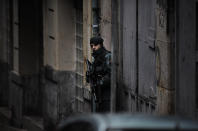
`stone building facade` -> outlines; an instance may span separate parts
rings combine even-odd
[[[0,94],[0,103],[1,109],[5,109],[11,112],[10,118],[14,126],[19,127],[25,127],[26,118],[34,119],[35,117],[44,122],[42,126],[46,127],[52,123],[57,124],[62,120],[73,114],[91,112],[90,101],[90,89],[89,85],[85,83],[85,77],[86,66],[84,61],[85,57],[91,60],[91,51],[89,45],[89,40],[93,34],[93,28],[97,27],[99,33],[104,39],[104,44],[106,48],[112,52],[111,104],[111,112],[128,112],[135,113],[139,112],[151,114],[177,114],[197,118],[198,99],[197,78],[197,27],[197,0],[191,0],[101,0],[33,0],[29,1],[21,0],[1,0],[0,5]],[[98,25],[93,25],[95,19],[99,19]],[[93,15],[95,10],[98,14],[97,16]]]

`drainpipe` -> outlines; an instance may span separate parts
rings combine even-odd
[[[92,0],[92,35],[95,36],[100,35],[99,32],[99,19],[100,21],[99,13],[99,0]]]

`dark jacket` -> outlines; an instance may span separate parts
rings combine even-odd
[[[98,98],[102,101],[106,100],[110,100],[110,87],[111,71],[111,52],[106,50],[103,46],[102,48],[101,48],[95,52],[92,53],[93,61],[92,63],[93,67],[93,71],[96,76],[97,77],[96,82],[98,86],[96,89],[96,94]]]
[[[110,111],[110,85],[111,79],[111,52],[106,50],[104,47],[103,47],[98,50],[92,53],[93,61],[91,65],[92,65],[91,71],[88,73],[86,74],[91,74],[86,76],[87,78],[87,82],[91,84],[92,90],[94,89],[96,97],[96,103],[99,103],[96,105],[98,105],[96,110],[100,112],[106,112]]]

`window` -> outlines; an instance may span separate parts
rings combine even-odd
[[[82,8],[83,4],[82,5],[82,0],[76,0],[75,7],[76,5],[75,22],[75,29],[76,49],[76,106],[77,112],[82,112],[83,110],[83,12]]]

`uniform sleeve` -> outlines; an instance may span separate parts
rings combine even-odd
[[[111,53],[108,53],[105,57],[106,62],[105,63],[104,70],[105,74],[102,79],[101,84],[105,86],[110,86],[111,74]]]
[[[111,53],[108,53],[106,56],[106,64],[108,73],[111,73]]]

